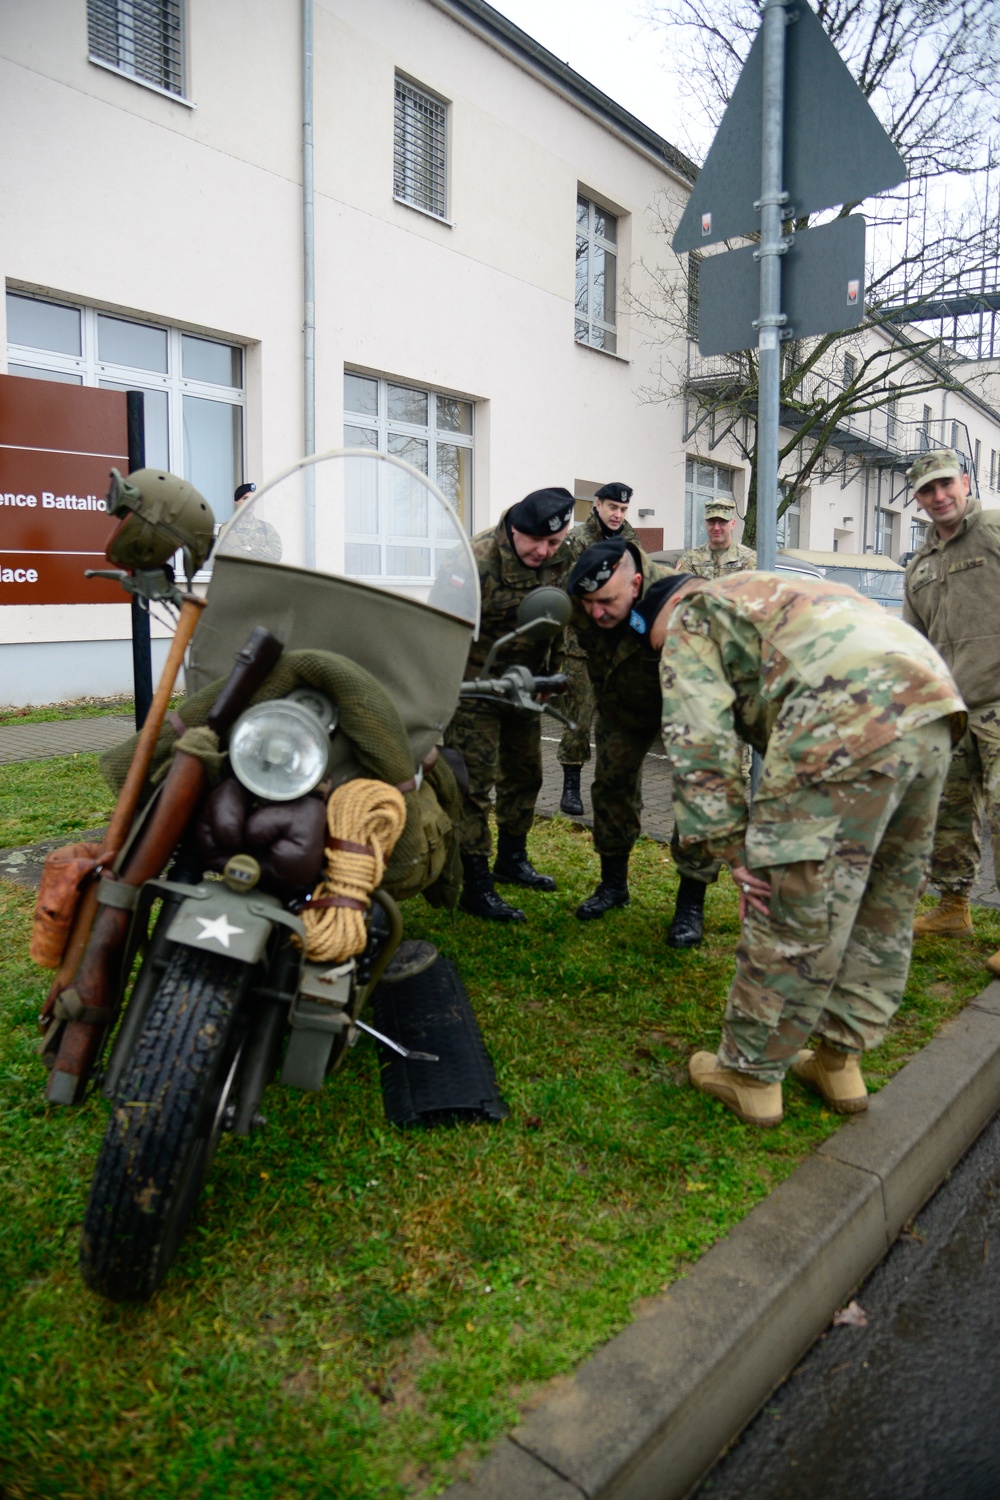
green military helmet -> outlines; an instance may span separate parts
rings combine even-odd
[[[146,468],[132,472],[126,479],[113,467],[107,502],[109,514],[123,518],[108,544],[105,554],[112,563],[132,571],[162,567],[179,547],[183,549],[186,576],[190,579],[207,558],[214,538],[214,515],[204,498],[188,481],[161,470]]]

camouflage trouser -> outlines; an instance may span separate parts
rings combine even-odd
[[[643,762],[648,752],[659,744],[660,732],[658,727],[646,735],[626,732],[598,712],[595,737],[596,751],[595,777],[591,791],[594,819],[594,844],[599,855],[627,855],[638,837],[641,825],[642,798],[641,791]],[[671,855],[681,874],[707,884],[717,880],[720,867],[718,860],[707,860],[696,848],[680,851],[675,828],[671,840]]]
[[[1000,703],[994,702],[970,711],[968,730],[954,750],[938,813],[930,880],[941,892],[968,895],[976,880],[980,866],[982,825],[984,812],[991,837],[995,872],[1000,880]]]
[[[587,668],[586,656],[580,648],[574,633],[570,630],[567,635],[567,647],[562,668],[569,682],[568,690],[556,701],[556,705],[576,726],[575,730],[564,729],[557,754],[560,765],[581,766],[589,761],[591,753],[590,732],[595,710],[595,702]]]
[[[770,1081],[781,1081],[795,1053],[815,1034],[843,1051],[859,1052],[877,1045],[902,999],[910,962],[913,912],[931,852],[935,814],[951,751],[948,721],[938,720],[901,738],[874,767],[858,772],[855,780],[817,783],[773,804],[756,804],[746,841],[748,867],[771,876],[770,918],[749,910],[736,955],[736,972],[729,995],[718,1058],[721,1064]]]
[[[463,854],[489,854],[492,848],[488,820],[491,790],[496,787],[496,815],[498,825],[516,837],[526,836],[532,825],[535,805],[543,778],[541,752],[540,715],[489,706],[460,706],[445,733],[444,744],[462,752],[469,774],[469,795],[464,799],[459,838]]]

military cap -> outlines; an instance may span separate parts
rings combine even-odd
[[[248,494],[255,492],[257,486],[252,482],[244,482],[237,487],[234,493],[234,503],[238,503]]]
[[[602,485],[595,493],[595,500],[610,500],[627,506],[633,495],[633,488],[622,482],[612,482]]]
[[[578,594],[588,595],[594,593],[608,582],[628,550],[638,566],[640,560],[636,548],[622,536],[615,536],[595,543],[584,551],[571,571],[565,585],[566,592],[571,595]]]
[[[706,520],[712,517],[720,517],[727,520],[736,519],[736,506],[735,499],[730,496],[720,496],[705,503],[704,514]]]
[[[906,478],[913,490],[917,490],[935,480],[960,477],[963,472],[961,461],[955,450],[948,448],[934,449],[921,455],[907,471]]]
[[[566,488],[547,488],[531,492],[511,508],[507,515],[508,523],[523,534],[534,537],[550,536],[568,526],[573,519],[575,500]]]

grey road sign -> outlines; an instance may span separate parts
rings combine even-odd
[[[796,233],[782,260],[781,303],[786,319],[784,333],[797,338],[858,327],[864,312],[865,219],[859,214]],[[699,271],[699,350],[703,356],[716,355],[757,346],[759,330],[753,325],[758,315],[760,273],[753,246],[704,257]]]
[[[899,184],[905,177],[907,168],[806,0],[799,0],[786,33],[783,186],[797,215],[860,200]],[[760,217],[753,204],[760,197],[763,66],[763,32],[759,31],[672,241],[675,252],[687,251],[759,230]]]

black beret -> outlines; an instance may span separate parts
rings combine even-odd
[[[602,486],[595,492],[595,499],[611,500],[625,505],[630,501],[633,494],[633,488],[622,482],[611,482]]]
[[[580,557],[570,573],[565,586],[566,592],[572,596],[576,594],[590,595],[607,583],[627,551],[631,553],[638,567],[640,558],[636,548],[622,536],[615,536],[601,541],[589,547]]]
[[[550,536],[570,525],[573,518],[575,501],[573,495],[564,488],[547,488],[531,492],[509,510],[506,518],[509,525],[526,535],[534,537]]]

